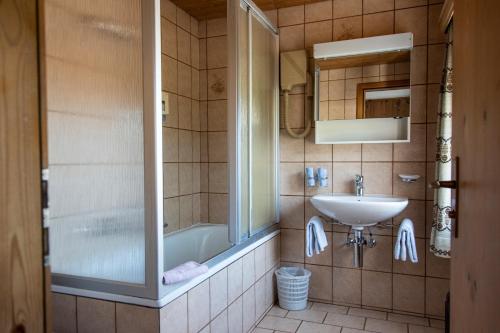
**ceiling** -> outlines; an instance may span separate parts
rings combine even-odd
[[[170,0],[176,5],[194,17],[199,20],[217,18],[226,16],[226,0]],[[322,1],[323,0],[252,0],[261,10],[265,11],[278,8],[287,7]]]

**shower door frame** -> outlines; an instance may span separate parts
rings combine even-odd
[[[229,191],[228,215],[229,219],[229,240],[234,244],[239,244],[259,232],[279,222],[279,165],[280,161],[279,144],[279,37],[279,31],[259,8],[250,0],[227,0],[228,50],[228,139],[228,159],[229,169],[228,173]],[[248,215],[248,232],[243,236],[241,231],[242,211],[241,205],[242,199],[241,193],[243,189],[241,182],[242,148],[241,150],[242,140],[241,127],[242,123],[240,98],[239,93],[240,89],[239,80],[240,73],[239,48],[239,29],[242,24],[239,14],[246,7],[248,18],[248,74],[249,78],[248,93],[249,115],[252,105],[252,16],[271,32],[274,34],[276,40],[275,83],[274,95],[275,99],[275,123],[276,127],[274,140],[275,162],[275,220],[267,223],[259,229],[252,229],[252,206],[251,193],[249,194]],[[251,131],[248,138],[249,144],[248,152],[251,152]],[[250,185],[252,177],[250,167],[248,174]],[[251,165],[251,154],[249,154],[248,164]]]
[[[143,104],[144,172],[144,226],[145,258],[144,284],[129,283],[120,281],[52,273],[52,291],[126,302],[132,297],[138,304],[136,297],[144,298],[146,305],[148,299],[159,299],[161,287],[161,276],[163,272],[163,199],[162,144],[161,95],[161,51],[160,0],[141,0],[142,34]],[[43,147],[47,152],[49,147]]]

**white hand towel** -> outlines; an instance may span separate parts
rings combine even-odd
[[[326,248],[328,244],[325,232],[324,231],[322,221],[318,216],[313,216],[308,223],[306,229],[306,256],[311,257],[315,254],[313,253],[319,254]]]
[[[405,218],[402,222],[399,228],[396,242],[394,250],[394,259],[399,260],[406,261],[406,257],[409,257],[411,262],[416,263],[418,262],[418,258],[415,239],[413,223],[409,218]]]

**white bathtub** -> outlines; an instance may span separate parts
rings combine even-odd
[[[164,237],[164,272],[188,261],[194,261],[199,263],[203,263],[223,252],[231,247],[231,243],[228,240],[228,226],[221,224],[199,224],[192,227],[171,233]]]

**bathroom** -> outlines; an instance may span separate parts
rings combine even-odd
[[[12,36],[31,36],[15,52],[7,53],[3,63],[24,65],[19,81],[33,96],[31,125],[18,130],[26,158],[8,173],[33,186],[35,208],[22,214],[28,195],[10,196],[12,220],[31,218],[41,227],[22,237],[29,227],[5,229],[13,246],[3,256],[14,258],[5,276],[11,300],[0,330],[8,332],[169,332],[173,333],[372,332],[493,332],[492,312],[498,304],[498,268],[486,273],[474,264],[480,259],[491,268],[498,266],[497,226],[483,236],[491,245],[475,246],[474,223],[483,228],[495,213],[497,193],[489,188],[491,200],[470,186],[481,172],[489,176],[499,160],[490,163],[482,134],[492,142],[499,139],[491,124],[500,123],[487,92],[473,92],[491,104],[483,107],[462,82],[479,83],[467,64],[478,59],[468,55],[467,42],[477,44],[478,53],[490,60],[498,51],[471,37],[464,16],[470,0],[197,0],[116,0],[103,2],[84,0],[48,0],[5,7],[14,14],[0,17],[13,27],[17,16],[29,26],[6,33],[0,48],[7,50]],[[290,280],[306,282],[302,299],[287,302],[287,293],[295,292]],[[485,20],[500,8],[491,0],[475,12]],[[1,120],[5,138],[16,137]],[[465,105],[482,113],[466,116]],[[41,258],[31,269],[26,258]],[[452,104],[452,82],[458,82]],[[480,169],[469,156],[481,159]],[[476,314],[469,323],[464,313]],[[487,70],[478,70],[492,82]]]

